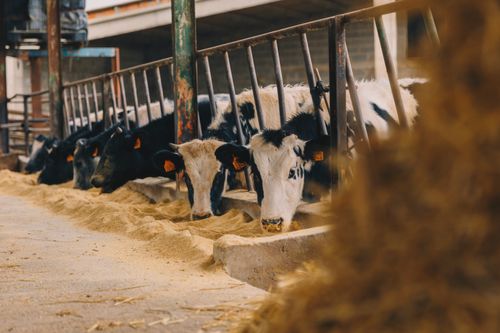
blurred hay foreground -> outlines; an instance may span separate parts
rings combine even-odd
[[[288,283],[273,294],[240,329],[247,332],[500,332],[500,110],[499,106],[500,68],[500,6],[497,0],[446,0],[436,2],[442,48],[429,65],[433,82],[422,104],[421,123],[412,135],[403,135],[382,146],[375,147],[370,155],[359,161],[353,186],[332,207],[335,227],[331,243],[316,266],[289,277]]]

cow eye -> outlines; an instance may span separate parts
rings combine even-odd
[[[291,168],[289,172],[288,179],[296,179],[296,168]]]

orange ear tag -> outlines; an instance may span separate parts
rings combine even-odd
[[[176,169],[175,165],[172,161],[168,160],[165,160],[164,163],[164,169],[166,173],[173,171],[177,170]]]
[[[239,161],[238,156],[237,158],[234,154],[233,156],[232,165],[236,171],[240,171],[244,169],[247,165],[246,163],[242,162]]]
[[[134,149],[138,150],[139,149],[141,148],[141,142],[140,138],[137,138],[134,144]]]
[[[324,159],[324,155],[323,151],[315,151],[314,153],[313,151],[312,160],[315,161],[323,161]]]
[[[92,157],[94,157],[98,156],[98,148],[96,147],[92,154]]]
[[[68,163],[69,162],[72,162],[74,158],[73,159],[73,155],[68,155],[66,159]]]

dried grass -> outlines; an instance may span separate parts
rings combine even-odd
[[[443,47],[427,67],[432,76],[432,83],[423,100],[421,121],[413,134],[402,133],[385,144],[375,145],[372,152],[358,161],[352,186],[337,199],[332,208],[334,228],[330,242],[317,266],[297,273],[268,299],[238,331],[245,332],[399,332],[483,332],[500,332],[500,106],[498,101],[500,82],[500,3],[496,0],[443,0],[436,4]]]

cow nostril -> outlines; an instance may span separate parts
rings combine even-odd
[[[100,187],[102,186],[102,182],[101,179],[100,179],[96,177],[92,177],[91,180],[91,184],[95,187]]]
[[[192,214],[192,220],[200,220],[208,218],[212,216],[212,214],[210,213],[203,213],[199,214]]]
[[[282,231],[283,223],[284,219],[280,217],[280,218],[261,219],[261,225],[263,229],[269,232],[278,232]]]

